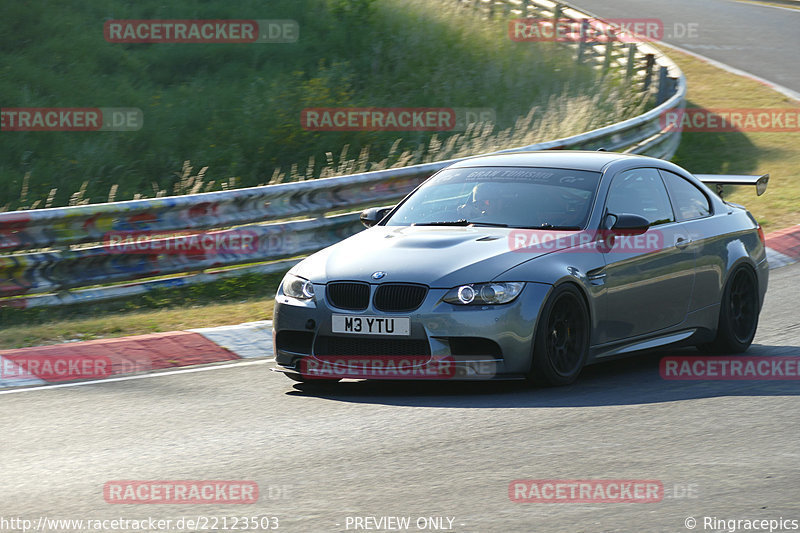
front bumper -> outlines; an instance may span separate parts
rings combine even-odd
[[[349,311],[335,308],[326,300],[325,284],[314,284],[315,298],[309,301],[299,301],[279,293],[276,297],[273,321],[273,337],[277,367],[272,370],[296,375],[307,374],[308,368],[332,362],[340,363],[350,357],[379,359],[408,357],[407,362],[414,368],[410,373],[394,374],[369,373],[369,379],[431,379],[466,380],[519,379],[529,371],[535,328],[541,306],[552,287],[546,284],[527,283],[520,295],[511,303],[499,305],[461,306],[442,302],[447,289],[429,289],[423,303],[413,312],[383,312],[373,308],[372,303],[363,311]],[[335,314],[377,316],[407,316],[410,320],[409,336],[365,335],[333,333],[331,316]],[[425,368],[446,363],[452,366],[448,372],[439,373],[425,372]],[[343,344],[356,351],[346,353],[338,350],[326,351],[330,346]],[[369,347],[378,347],[380,353],[369,353]],[[345,369],[338,377],[351,377]],[[377,283],[370,287],[374,293]],[[364,378],[360,373],[352,377]]]

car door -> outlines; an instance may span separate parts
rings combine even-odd
[[[659,170],[666,185],[677,221],[691,241],[690,247],[696,255],[695,279],[689,311],[690,312],[715,304],[719,301],[720,275],[725,266],[724,258],[727,254],[727,240],[717,234],[717,228],[709,221],[712,214],[711,202],[705,192],[685,178],[670,171]]]
[[[612,230],[603,252],[605,267],[602,273],[605,287],[604,302],[605,315],[600,325],[600,343],[612,342],[658,331],[680,323],[685,319],[692,294],[695,272],[695,255],[685,228],[676,221],[665,185],[656,168],[638,168],[620,172],[613,178],[606,199],[603,224],[611,225],[616,218],[612,215],[633,214],[646,218],[651,226],[641,235],[627,237]]]

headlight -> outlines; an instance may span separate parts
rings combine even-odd
[[[524,286],[524,282],[490,282],[492,283],[471,284],[463,285],[452,289],[447,293],[443,299],[446,302],[459,305],[483,305],[504,304],[513,301],[520,293]]]
[[[284,294],[290,297],[302,300],[308,300],[314,298],[314,291],[313,284],[309,281],[303,278],[289,274],[287,274],[282,281],[282,289]]]

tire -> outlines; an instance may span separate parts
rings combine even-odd
[[[527,379],[537,385],[558,386],[571,384],[577,379],[588,357],[590,338],[590,325],[588,309],[581,293],[573,284],[564,284],[555,288],[545,304],[536,329],[531,366]]]
[[[755,273],[750,267],[742,266],[734,271],[725,286],[722,297],[716,337],[712,342],[698,345],[699,350],[710,353],[741,353],[747,350],[751,344],[756,332],[759,314],[758,284]]]

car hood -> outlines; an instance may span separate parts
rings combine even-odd
[[[543,245],[515,251],[512,240],[522,231],[505,228],[414,226],[376,226],[355,235],[312,255],[292,269],[292,273],[318,283],[340,280],[375,282],[371,275],[380,271],[386,274],[379,282],[401,282],[422,283],[434,288],[450,288],[459,284],[490,281],[511,268],[566,246],[547,246],[548,239],[556,239],[552,232],[532,232],[540,235]]]

